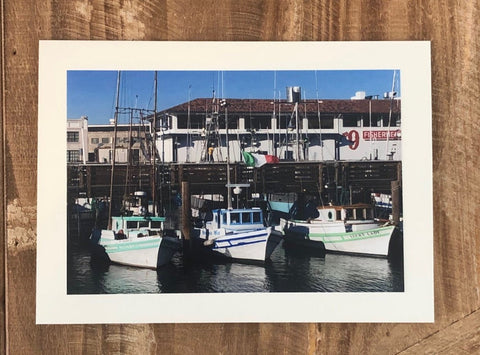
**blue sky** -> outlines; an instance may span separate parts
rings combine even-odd
[[[315,99],[318,95],[318,99],[348,99],[355,95],[355,91],[366,91],[366,95],[378,95],[383,96],[384,92],[391,91],[393,75],[393,70],[346,70],[324,71],[317,71],[158,71],[158,95],[157,110],[163,110],[195,98],[204,97],[211,97],[214,89],[217,97],[255,99],[273,99],[275,91],[276,98],[286,99],[286,86],[300,86],[302,90],[302,98]],[[78,118],[84,115],[88,116],[90,124],[107,124],[109,119],[114,116],[117,75],[117,71],[67,71],[67,118]],[[154,71],[126,71],[121,73],[120,90],[120,107],[154,108]],[[399,72],[397,71],[394,90],[400,92]]]

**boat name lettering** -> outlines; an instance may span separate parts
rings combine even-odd
[[[380,232],[379,230],[375,230],[373,231],[368,231],[355,233],[349,233],[344,236],[344,239],[348,239],[365,238],[372,237],[376,236],[380,234]]]

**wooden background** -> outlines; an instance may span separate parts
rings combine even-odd
[[[0,346],[12,354],[45,353],[141,353],[211,354],[220,353],[329,353],[465,353],[480,352],[480,250],[480,186],[480,157],[479,2],[470,0],[407,1],[284,0],[206,0],[198,1],[176,0],[96,0],[87,2],[70,0],[1,0],[2,24],[2,150],[4,174],[0,174],[4,199],[0,202],[3,220],[0,229],[5,238],[2,248],[0,266],[5,276],[1,283],[2,314]],[[35,326],[36,155],[38,44],[39,39],[100,40],[300,40],[306,41],[395,40],[432,40],[434,212],[435,258],[435,324],[208,324]]]

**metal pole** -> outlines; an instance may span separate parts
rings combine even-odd
[[[108,222],[108,229],[111,229],[112,225],[112,214],[113,192],[114,175],[115,165],[116,146],[117,136],[117,128],[118,116],[119,100],[120,78],[120,71],[118,71],[117,78],[116,102],[114,120],[114,134],[112,146],[112,165],[111,169],[110,188],[110,199],[109,203]]]
[[[156,137],[157,115],[157,71],[155,71],[154,76],[154,115],[153,119],[152,140],[152,149],[151,158],[152,172],[151,172],[153,179],[152,184],[153,215],[156,216],[157,214],[157,198],[156,194],[157,184],[156,158]],[[147,210],[148,212],[148,205]]]
[[[229,147],[228,126],[228,111],[227,104],[225,104],[225,111],[226,131],[226,135],[227,155],[227,184],[229,185],[230,183],[230,160]],[[232,198],[230,185],[227,188],[227,197],[228,201],[227,205],[228,209],[232,209]]]
[[[300,159],[300,155],[299,136],[299,127],[298,108],[298,102],[296,102],[295,105],[296,124],[296,161],[299,161]]]

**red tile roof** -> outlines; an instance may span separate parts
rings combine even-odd
[[[396,113],[400,112],[401,100],[396,99],[391,102],[391,100],[341,100],[321,99],[319,106],[320,112],[325,113],[369,113],[369,102],[371,102],[371,108],[373,113],[388,113],[392,103],[392,111]],[[267,99],[226,99],[229,113],[266,113],[271,114],[273,111],[273,100]],[[212,98],[198,98],[190,101],[190,112],[195,113],[212,112],[213,107]],[[299,103],[299,111],[303,112],[306,104],[307,108],[307,112],[317,112],[317,100],[306,100]],[[188,102],[180,104],[162,111],[162,112],[174,114],[188,112]],[[281,111],[286,112],[293,110],[293,104],[287,103],[284,99],[281,102]],[[276,113],[279,110],[278,101],[276,103]],[[224,108],[220,108],[221,113]]]

